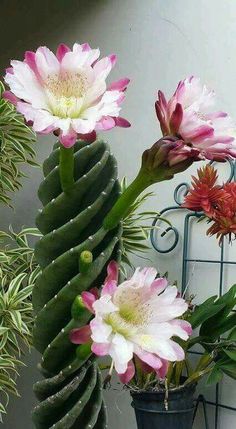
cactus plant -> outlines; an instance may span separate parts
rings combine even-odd
[[[122,229],[120,225],[109,231],[104,229],[103,220],[116,201],[121,189],[117,177],[116,162],[106,143],[98,140],[91,145],[81,140],[74,146],[72,161],[75,181],[67,188],[61,177],[63,170],[59,167],[60,155],[65,149],[57,143],[49,157],[44,163],[43,168],[45,177],[39,189],[39,197],[44,207],[37,216],[36,223],[43,236],[36,245],[35,256],[42,269],[42,273],[37,280],[33,293],[33,303],[36,314],[36,320],[34,330],[34,345],[42,355],[40,367],[45,379],[36,383],[33,389],[40,402],[33,411],[33,420],[37,429],[87,428],[102,429],[106,427],[106,413],[102,398],[101,376],[96,363],[88,351],[82,346],[77,347],[69,341],[69,331],[87,322],[90,316],[85,312],[78,318],[74,318],[71,312],[72,305],[78,294],[95,286],[99,287],[103,281],[107,264],[111,258],[118,260],[121,254],[120,243]],[[79,257],[85,249],[93,254],[93,261],[87,270],[80,270]],[[69,174],[67,169],[66,177],[68,181]],[[63,166],[68,168],[68,162]]]

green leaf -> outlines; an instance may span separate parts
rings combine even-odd
[[[223,305],[222,309],[213,316],[208,318],[202,325],[200,331],[200,335],[205,336],[209,336],[213,339],[217,339],[219,336],[233,328],[236,324],[236,314],[230,314],[232,311],[236,303],[236,285],[233,285],[228,292],[218,299],[215,305]]]
[[[225,374],[234,379],[236,379],[236,366],[235,361],[232,361],[226,364],[221,365],[220,368]]]
[[[22,328],[22,321],[21,314],[19,310],[11,310],[9,313],[12,319],[13,323],[18,331],[20,332]]]
[[[198,327],[204,322],[216,314],[220,312],[220,311],[224,306],[224,304],[216,304],[216,302],[217,296],[213,296],[206,300],[205,302],[198,306],[196,306],[193,312],[189,317],[188,320],[192,326],[193,330],[194,329]]]
[[[228,340],[236,340],[236,327],[233,329],[232,330],[229,334],[228,336]]]
[[[222,379],[223,375],[223,371],[215,365],[209,375],[206,382],[207,385],[210,385],[219,383]]]
[[[236,362],[236,350],[233,350],[223,349],[224,353],[232,360]]]
[[[11,297],[13,297],[18,291],[22,283],[22,282],[25,278],[27,274],[25,273],[20,273],[15,279],[10,282],[8,290],[8,295]]]

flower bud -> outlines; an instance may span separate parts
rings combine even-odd
[[[162,138],[155,143],[151,148],[144,151],[142,158],[142,164],[141,171],[146,174],[150,176],[151,183],[159,182],[173,178],[174,174],[181,172],[188,168],[194,160],[194,156],[186,159],[186,155],[182,160],[181,154],[181,150],[182,146],[185,146],[184,142],[176,137],[177,138],[168,136]]]

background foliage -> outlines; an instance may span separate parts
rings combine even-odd
[[[6,407],[9,397],[9,393],[18,394],[16,386],[16,379],[18,368],[22,363],[21,359],[22,353],[31,345],[31,334],[33,319],[31,299],[32,288],[39,272],[33,256],[33,249],[27,240],[39,234],[36,229],[24,229],[16,235],[10,227],[9,232],[0,231],[0,421],[2,421],[2,414],[6,412]],[[14,192],[21,188],[21,180],[25,175],[21,168],[26,164],[37,166],[34,160],[35,154],[33,146],[35,142],[35,136],[31,129],[25,124],[21,115],[17,113],[13,105],[3,99],[2,94],[4,90],[4,85],[0,81],[0,204],[11,207],[11,200]]]
[[[155,195],[153,192],[146,192],[139,196],[130,207],[129,211],[123,221],[122,246],[123,249],[121,261],[121,269],[123,274],[126,275],[126,268],[127,266],[133,269],[134,267],[131,261],[131,256],[133,255],[138,256],[144,259],[148,259],[145,255],[150,247],[150,245],[148,241],[150,234],[151,229],[153,228],[152,223],[158,214],[156,211],[143,211],[142,208],[147,200]],[[124,192],[127,186],[126,178],[124,178],[121,183],[121,191]]]
[[[10,230],[8,234],[0,230],[0,284],[1,288],[0,293],[0,390],[1,394],[0,409],[0,414],[6,412],[6,406],[8,402],[8,394],[12,393],[17,395],[16,382],[17,368],[21,363],[20,358],[25,349],[31,346],[31,336],[33,321],[33,313],[31,299],[32,289],[39,272],[39,268],[34,259],[33,248],[29,245],[28,238],[40,235],[37,229],[27,228],[17,234]]]
[[[32,144],[35,143],[35,135],[29,127],[25,124],[21,115],[17,113],[13,105],[2,98],[4,87],[0,81],[0,204],[11,206],[11,192],[19,190],[21,183],[21,178],[25,176],[25,173],[21,170],[22,164],[29,164],[37,167],[37,165],[34,160],[35,156],[35,152]]]

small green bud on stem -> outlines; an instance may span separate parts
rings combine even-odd
[[[87,273],[93,261],[93,256],[91,252],[87,250],[86,250],[82,252],[79,257],[79,269],[80,273],[84,274]]]
[[[75,299],[72,305],[71,309],[71,313],[72,317],[74,320],[78,320],[81,318],[85,311],[87,311],[85,305],[84,307],[83,301],[81,295],[78,295]]]

